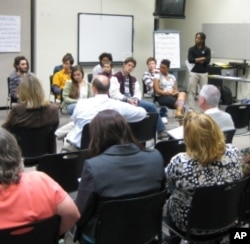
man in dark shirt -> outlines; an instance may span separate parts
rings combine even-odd
[[[189,108],[193,108],[192,109],[196,108],[195,103],[196,94],[196,90],[199,83],[200,90],[204,84],[207,84],[208,78],[208,74],[207,67],[210,62],[211,58],[211,52],[210,48],[205,45],[205,43],[206,35],[202,32],[198,32],[195,36],[195,45],[189,48],[188,55],[188,59],[189,63],[194,65],[190,72],[189,82],[188,87],[188,102]]]
[[[17,97],[16,90],[18,85],[19,85],[21,77],[26,74],[28,73],[29,68],[29,64],[27,59],[23,56],[17,56],[14,60],[14,65],[13,65],[15,69],[10,75],[9,78],[9,86],[10,94],[13,100],[16,101],[17,101]]]

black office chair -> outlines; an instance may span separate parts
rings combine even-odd
[[[85,124],[82,131],[81,140],[81,145],[80,149],[82,150],[83,149],[87,149],[89,145],[90,140],[89,129],[89,123],[88,123],[86,124]]]
[[[238,129],[242,129],[246,128],[248,132],[249,131],[250,113],[250,104],[234,104],[226,107],[225,111],[230,114],[234,123],[235,129],[236,127],[236,132],[237,132]],[[240,134],[238,133],[236,133],[236,134]]]
[[[158,243],[161,243],[163,206],[166,200],[166,190],[156,193],[150,195],[133,198],[104,201],[99,204],[98,218],[96,232],[96,244],[128,244],[149,243],[149,241],[154,240],[157,235]]]
[[[223,131],[224,135],[225,135],[226,143],[232,143],[234,135],[236,130],[234,128],[233,130]]]
[[[168,140],[160,141],[155,145],[155,149],[159,150],[164,160],[164,167],[166,167],[169,163],[172,157],[181,152],[185,152],[186,150],[186,145],[185,145],[183,140],[182,139],[176,140],[172,139],[174,140]]]
[[[249,226],[250,222],[250,181],[248,181],[248,184],[246,188],[244,193],[243,194],[243,198],[242,202],[243,202],[242,206],[241,215],[240,221],[239,221],[242,226],[246,225],[247,223]],[[249,176],[246,177],[249,179]]]
[[[87,75],[88,81],[90,83],[91,83],[93,78],[93,74],[91,73]]]
[[[50,126],[46,126],[38,128],[16,127],[11,127],[10,131],[16,138],[19,145],[22,151],[22,155],[24,158],[24,165],[27,166],[33,166],[37,164],[39,157],[45,154],[54,153],[56,153],[56,141],[55,134],[54,134],[57,127],[57,125],[51,126],[53,125],[48,125]]]
[[[243,194],[249,183],[249,178],[243,178],[237,182],[207,187],[195,188],[190,210],[188,214],[188,218],[187,231],[184,232],[175,226],[173,222],[170,222],[168,218],[163,218],[163,225],[182,239],[195,243],[202,243],[219,240],[230,233],[230,228],[237,227],[240,220],[242,206]],[[204,233],[204,231],[210,231],[210,233]]]
[[[61,185],[64,190],[68,192],[73,192],[78,189],[79,181],[82,172],[83,166],[85,159],[89,158],[88,150],[79,150],[81,151],[63,153],[53,154],[49,154],[41,156],[38,162],[37,169],[38,171],[42,171],[49,175],[52,178]]]
[[[63,65],[61,63],[60,65],[56,65],[53,70],[53,74],[57,73],[58,72],[63,69]]]
[[[156,143],[156,127],[158,115],[158,113],[148,113],[146,117],[142,120],[138,122],[129,123],[129,125],[136,139],[138,139],[141,143],[145,144],[146,142],[147,141],[153,139],[154,141],[154,146]]]
[[[14,227],[6,229],[1,229],[0,232],[0,243],[9,244],[19,243],[32,244],[36,243],[37,244],[58,244],[59,234],[60,218],[61,220],[60,216],[56,215],[51,217],[38,221],[28,224],[16,227]]]
[[[54,96],[54,104],[56,101],[56,94],[54,93],[53,86],[53,75],[51,75],[49,76],[50,86],[50,95]]]

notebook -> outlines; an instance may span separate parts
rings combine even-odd
[[[183,139],[183,126],[180,126],[178,127],[167,131],[168,134],[175,139]]]

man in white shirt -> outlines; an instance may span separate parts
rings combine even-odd
[[[223,132],[235,129],[234,124],[234,123],[230,114],[218,108],[221,95],[220,92],[216,86],[209,84],[205,84],[200,91],[198,101],[199,108],[206,114],[208,115],[216,122]],[[175,138],[176,139],[183,139],[183,126],[179,127],[169,131],[168,132],[170,136]]]
[[[76,105],[74,112],[72,116],[73,124],[73,129],[66,135],[66,140],[78,148],[80,148],[82,130],[84,125],[90,122],[94,118],[97,113],[106,109],[112,109],[118,112],[129,122],[136,122],[141,120],[146,117],[146,110],[140,107],[137,107],[120,101],[109,98],[108,94],[109,90],[110,84],[109,78],[103,75],[97,75],[92,82],[93,90],[94,97],[89,98],[87,99],[79,100]]]
[[[226,131],[235,129],[234,124],[234,123],[230,114],[218,108],[221,95],[220,92],[216,86],[209,84],[205,84],[200,91],[198,100],[198,104],[202,111],[207,114],[214,119],[214,120],[218,125],[221,129],[222,131]]]

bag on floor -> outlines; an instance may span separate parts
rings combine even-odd
[[[232,92],[231,89],[225,86],[223,86],[221,90],[221,104],[224,105],[231,105],[233,102]]]

